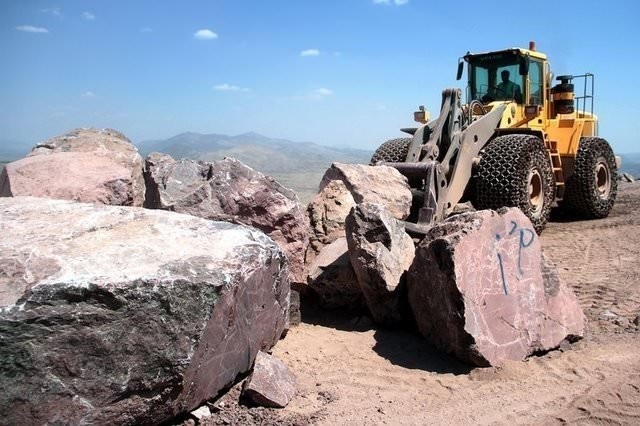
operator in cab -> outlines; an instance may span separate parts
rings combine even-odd
[[[507,70],[503,70],[501,73],[502,82],[498,84],[495,90],[495,100],[514,100],[519,103],[522,101],[522,95],[520,87],[518,84],[516,84],[509,79],[511,73]]]

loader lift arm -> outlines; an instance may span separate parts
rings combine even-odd
[[[414,189],[418,198],[422,198],[422,205],[419,209],[416,225],[408,221],[406,229],[416,233],[425,233],[432,224],[441,221],[449,215],[462,197],[471,178],[474,160],[494,135],[507,104],[496,105],[490,112],[474,120],[470,111],[467,117],[461,106],[461,90],[454,88],[443,90],[440,115],[434,120],[419,127],[416,131],[410,144],[406,160],[402,163],[381,163],[395,168],[410,179],[420,178],[420,187]]]

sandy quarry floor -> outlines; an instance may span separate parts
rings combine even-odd
[[[634,321],[640,313],[640,184],[622,184],[617,203],[609,218],[596,221],[563,222],[560,218],[549,225],[541,237],[545,251],[557,265],[562,277],[575,291],[589,321],[587,337],[580,342],[523,362],[510,362],[500,368],[471,368],[435,350],[420,337],[410,333],[377,329],[367,317],[342,316],[318,312],[305,312],[302,325],[292,329],[284,340],[274,348],[274,353],[294,371],[298,382],[298,394],[288,407],[279,411],[270,410],[248,416],[229,418],[230,423],[297,424],[341,425],[406,424],[640,424],[640,332]]]

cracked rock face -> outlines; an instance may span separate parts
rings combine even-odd
[[[289,261],[290,280],[294,283],[305,283],[304,255],[309,239],[308,223],[303,213],[298,199],[294,192],[282,186],[271,177],[259,173],[237,160],[228,158],[222,161],[204,162],[189,160],[175,160],[167,154],[153,153],[147,157],[145,177],[147,188],[147,200],[144,207],[155,209],[164,209],[208,219],[225,221],[252,226],[261,230],[271,237],[284,251]]]
[[[282,335],[288,310],[289,284],[284,255],[277,245],[259,230],[168,212],[24,197],[0,198],[0,337],[0,415],[7,424],[157,424],[196,407],[233,382],[237,375],[249,371],[259,350],[269,350]]]
[[[572,340],[583,336],[585,317],[573,292],[562,283],[552,263],[543,256],[539,239],[529,220],[515,207],[494,212],[486,210],[458,215],[434,226],[416,250],[416,256],[408,274],[408,287],[409,301],[420,332],[436,346],[467,362],[480,366],[498,365],[505,360],[522,360],[535,352],[557,348],[564,339]]]
[[[112,129],[75,129],[65,134],[39,143],[26,158],[7,164],[0,177],[0,196],[30,196],[127,206],[142,206],[145,195],[145,187],[142,173],[143,161],[136,148],[124,135]]]
[[[413,260],[415,252],[413,240],[405,231],[404,225],[393,217],[383,205],[371,203],[362,203],[353,208],[346,220],[346,231],[350,260],[372,317],[378,324],[397,325],[406,320],[409,309],[406,297],[406,288],[405,275]]]

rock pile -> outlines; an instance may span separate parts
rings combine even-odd
[[[406,180],[396,169],[384,166],[377,167],[334,163],[326,172],[321,182],[318,194],[308,206],[307,212],[311,226],[311,237],[305,260],[308,270],[307,282],[318,296],[322,305],[327,308],[339,308],[359,306],[363,303],[362,292],[354,280],[355,274],[348,258],[345,230],[345,221],[351,210],[356,204],[368,202],[379,203],[386,207],[395,219],[404,219],[409,216],[412,199],[411,192]]]
[[[415,324],[422,335],[436,346],[472,364],[481,366],[498,365],[506,360],[521,360],[534,353],[558,347],[563,340],[574,340],[583,336],[585,317],[574,294],[560,280],[555,268],[543,255],[538,237],[530,222],[520,210],[513,208],[499,211],[472,211],[467,207],[458,209],[452,217],[432,227],[424,238],[412,240],[401,221],[409,214],[411,194],[404,178],[399,179],[385,167],[335,165],[326,173],[320,193],[308,208],[313,233],[309,251],[318,251],[309,269],[309,284],[325,304],[333,308],[357,306],[359,294],[376,323],[388,325]],[[375,196],[363,197],[361,188],[366,188],[366,194],[388,194],[381,202]]]
[[[270,350],[287,328],[291,308],[299,322],[299,299],[290,307],[290,279],[300,282],[305,275],[301,268],[308,240],[308,226],[295,195],[271,179],[231,159],[213,163],[177,161],[160,154],[149,156],[145,197],[142,159],[127,138],[113,130],[78,129],[37,145],[27,158],[8,164],[0,177],[0,196],[0,210],[0,283],[0,415],[10,424],[78,423],[105,424],[156,424],[193,409],[235,382],[236,378],[252,369],[257,352]],[[100,204],[150,207],[174,212],[105,206]]]
[[[435,345],[476,366],[497,365],[506,360],[517,360],[584,335],[584,316],[573,293],[561,282],[554,266],[546,258],[529,220],[517,209],[477,212],[459,208],[454,216],[432,227],[423,239],[409,237],[403,222],[409,215],[413,196],[405,178],[395,168],[334,163],[323,178],[319,193],[304,214],[295,193],[232,158],[210,163],[175,159],[157,152],[148,157],[144,168],[136,149],[123,135],[111,130],[78,129],[38,145],[27,158],[8,164],[0,177],[0,196],[0,212],[0,337],[0,415],[10,424],[55,423],[138,424],[160,423],[187,411],[203,418],[212,413],[199,406],[255,367],[245,386],[245,398],[274,408],[286,405],[295,393],[295,381],[287,368],[266,353],[286,331],[290,314],[299,320],[299,297],[291,297],[290,282],[316,293],[327,308],[366,307],[377,323],[395,326],[410,324]]]

